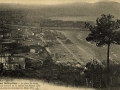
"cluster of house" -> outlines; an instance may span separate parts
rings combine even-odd
[[[31,32],[31,31],[27,29],[23,30],[25,31],[18,29],[17,31],[13,30],[12,33],[12,35],[13,33],[12,38],[14,37],[15,40],[16,38],[20,40],[17,41],[22,41],[22,44],[25,46],[27,46],[31,49],[30,50],[28,53],[20,54],[21,53],[11,55],[11,54],[8,50],[8,52],[1,53],[0,56],[0,66],[1,64],[3,65],[3,69],[6,70],[14,70],[25,69],[26,67],[26,58],[32,59],[34,62],[35,60],[39,61],[37,60],[41,61],[42,64],[46,56],[48,55],[47,50],[49,51],[47,47],[44,47],[44,44],[46,44],[47,40],[42,39],[43,36],[46,36],[44,35],[45,33],[47,37],[48,35],[49,37],[52,36],[54,37],[53,33],[48,31],[42,32],[44,33]],[[24,37],[28,37],[24,40],[22,40],[21,37],[21,36]],[[17,33],[15,37],[15,35],[16,31]],[[20,38],[18,36],[19,34]],[[23,33],[24,32],[24,35]]]
[[[6,70],[16,70],[25,69],[27,67],[26,64],[26,58],[30,58],[29,59],[33,61],[31,62],[37,61],[35,60],[39,61],[40,64],[40,61],[42,65],[44,63],[42,62],[46,59],[44,59],[47,55],[46,51],[43,50],[43,47],[41,47],[37,45],[32,45],[28,46],[30,47],[30,52],[28,53],[23,53],[19,54],[21,53],[12,55],[11,54],[6,52],[1,54],[0,55],[0,66],[2,64],[3,65],[3,69]],[[42,53],[40,56],[39,53],[42,52]]]
[[[13,56],[12,56],[8,53],[4,53],[4,56],[2,53],[0,56],[0,63],[4,64],[3,65],[3,69],[6,70],[14,70],[25,69],[25,57],[23,55],[17,54]]]

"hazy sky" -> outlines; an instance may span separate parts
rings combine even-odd
[[[101,0],[0,0],[0,3],[12,3],[25,4],[49,4],[47,5],[58,4],[68,3],[77,2],[85,2],[94,3],[99,1],[103,1]],[[106,1],[115,1],[120,2],[120,0],[103,0]]]

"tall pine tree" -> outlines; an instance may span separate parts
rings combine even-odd
[[[90,23],[86,23],[87,27],[89,28],[90,32],[87,37],[86,40],[88,41],[95,42],[98,47],[100,46],[107,45],[107,68],[108,78],[109,76],[109,62],[110,48],[111,44],[120,44],[120,29],[119,31],[120,25],[119,20],[115,19],[114,16],[109,14],[110,15],[106,15],[102,14],[101,17],[96,19],[96,25],[93,25],[95,26],[88,24]]]

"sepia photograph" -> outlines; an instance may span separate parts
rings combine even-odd
[[[120,0],[0,0],[0,90],[120,90],[120,28]]]

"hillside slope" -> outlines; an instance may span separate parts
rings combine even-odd
[[[119,17],[120,15],[120,11],[119,6],[120,8],[120,3],[116,2],[107,2],[103,1],[105,2],[89,3],[80,3],[78,2],[66,4],[52,5],[28,5],[12,4],[0,4],[0,11],[12,11],[12,10],[14,11],[19,10],[24,11],[21,13],[27,13],[27,15],[30,14],[34,16],[34,15],[38,17],[43,16],[49,17],[54,16],[96,16],[100,15],[104,13],[105,14],[110,14],[108,13],[115,15],[117,17]]]

